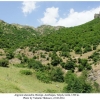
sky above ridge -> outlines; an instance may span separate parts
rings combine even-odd
[[[70,27],[80,25],[85,23],[93,19],[94,19],[94,14],[100,12],[100,1],[36,1],[38,2],[32,1],[0,1],[0,19],[5,21],[6,22],[12,24],[10,23],[15,23],[23,25],[27,25],[35,27],[42,25],[46,24],[44,25],[61,26]]]

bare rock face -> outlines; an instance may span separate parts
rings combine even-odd
[[[33,26],[23,25],[18,24],[14,23],[12,23],[12,25],[17,27],[18,28],[27,28],[25,29],[30,28],[31,28],[35,30],[35,28]]]
[[[46,25],[42,25],[38,27],[35,29],[35,30],[40,33],[42,34],[46,33],[47,34],[53,33],[51,32],[61,29],[59,28],[64,28],[64,26],[56,26]]]
[[[99,14],[94,14],[94,18],[100,18],[100,11]]]
[[[88,75],[88,80],[93,81],[97,81],[98,83],[99,84],[100,84],[99,79],[100,81],[100,69],[96,70],[91,70],[89,74]]]

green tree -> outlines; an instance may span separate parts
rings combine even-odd
[[[51,62],[52,65],[55,66],[56,66],[62,61],[61,58],[58,57],[54,57],[52,61]]]
[[[11,51],[6,54],[7,59],[11,59],[14,58],[14,53]]]
[[[29,59],[28,63],[28,67],[31,68],[35,69],[36,70],[43,70],[44,68],[42,64],[40,63],[42,62],[36,61],[33,59]]]
[[[64,80],[64,78],[63,73],[61,68],[56,68],[52,70],[51,73],[51,80],[57,82],[63,82]]]
[[[86,66],[87,62],[88,64],[87,59],[80,59],[79,57],[78,62],[79,63],[84,66]]]
[[[62,51],[61,56],[67,57],[71,57],[70,56],[69,52]]]
[[[79,47],[75,47],[74,49],[76,54],[82,54],[82,49]]]
[[[67,84],[68,85],[64,87],[63,92],[72,93],[91,93],[93,90],[92,85],[88,82],[86,80],[87,76],[86,78],[87,73],[84,71],[83,70],[82,76],[78,77],[75,75],[77,74],[75,74],[70,71],[69,70],[65,76],[65,81]]]
[[[36,71],[36,75],[37,79],[38,79],[45,83],[50,83],[51,81],[50,75],[46,72],[42,71],[38,71],[37,73]]]
[[[83,71],[84,70],[84,66],[80,64],[79,66],[78,64],[78,71]]]
[[[73,70],[75,67],[75,63],[72,61],[68,61],[65,65],[65,69],[69,70]]]
[[[67,84],[71,82],[71,81],[75,79],[76,75],[77,74],[72,73],[72,71],[68,71],[65,76],[64,80]]]

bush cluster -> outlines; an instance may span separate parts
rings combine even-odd
[[[8,59],[1,59],[0,62],[0,66],[3,67],[8,67],[9,63]]]
[[[88,58],[93,60],[94,63],[95,61],[95,63],[99,61],[100,61],[100,51],[98,51],[100,50],[96,51],[90,56]]]
[[[87,70],[85,69],[90,70],[91,70],[92,66],[89,64],[87,59],[80,59],[79,57],[78,61],[79,65],[78,66],[78,70],[80,71]]]
[[[60,82],[64,82],[64,78],[63,73],[61,68],[54,68],[52,69],[48,69],[50,70],[45,69],[44,71],[38,71],[36,74],[37,78],[43,82],[48,83],[52,82],[50,81]],[[49,72],[48,73],[48,71],[49,71]]]
[[[80,77],[78,77],[73,73],[70,71],[69,70],[65,76],[65,81],[67,84],[68,85],[64,87],[63,92],[67,93],[65,92],[70,93],[91,93],[93,90],[92,85],[88,82],[86,81],[86,77],[84,77],[84,75]]]

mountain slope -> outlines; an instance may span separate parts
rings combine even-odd
[[[22,45],[20,44],[26,41],[32,37],[36,37],[38,35],[36,31],[34,30],[35,29],[27,26],[16,25],[18,24],[14,25],[16,24],[9,24],[1,20],[0,23],[0,48],[7,48],[8,49],[13,48],[11,49],[17,48]]]
[[[47,84],[47,83],[52,85],[49,86],[54,86],[50,83],[57,82],[62,83],[63,86],[65,86],[60,92],[84,93],[99,92],[100,92],[100,81],[98,77],[98,73],[99,68],[95,66],[100,66],[100,30],[99,25],[100,27],[100,19],[98,18],[97,18],[89,22],[79,26],[67,28],[63,27],[55,27],[47,25],[43,25],[37,28],[35,28],[28,26],[24,26],[16,24],[8,24],[3,21],[0,21],[0,51],[1,49],[0,56],[0,66],[3,67],[7,67],[9,71],[9,75],[13,70],[10,71],[10,68],[18,70],[18,72],[14,71],[15,75],[18,74],[18,76],[25,75],[25,77],[30,77],[25,80],[21,77],[23,81],[21,84],[23,85],[23,86],[19,87],[20,85],[17,84],[17,88],[13,84],[14,89],[14,91],[16,91],[15,89],[20,92],[25,90],[21,89],[25,84],[25,81],[31,81],[29,80],[33,78],[34,74],[36,79],[37,78],[41,82]],[[26,85],[31,85],[31,87],[34,86],[30,83]],[[10,86],[14,83],[13,79],[12,81],[11,85],[9,84]],[[54,92],[53,90],[49,90],[47,91]],[[10,76],[11,80],[14,76]],[[17,77],[14,78],[19,82],[21,82],[17,80]],[[97,74],[93,76],[93,75],[95,72]],[[56,85],[57,88],[60,85]],[[25,92],[27,92],[30,90],[26,90]],[[4,93],[4,90],[0,90],[3,91]],[[96,70],[94,69],[98,70],[94,72]],[[94,78],[97,77],[96,79]],[[5,90],[6,92],[6,87]]]
[[[73,50],[76,48],[77,49],[78,47],[79,51],[83,52],[87,52],[88,47],[89,48],[92,49],[93,46],[95,48],[100,42],[100,27],[99,29],[100,23],[100,19],[95,19],[92,21],[87,23],[76,27],[66,28],[61,28],[58,30],[53,32],[53,34],[49,34],[45,36],[40,38],[34,42],[34,40],[30,39],[28,43],[29,43],[28,45],[34,44],[36,47],[37,48],[42,49],[48,51],[60,51],[64,49],[66,50],[64,51],[68,51]],[[37,43],[38,45],[38,46],[36,45]]]

